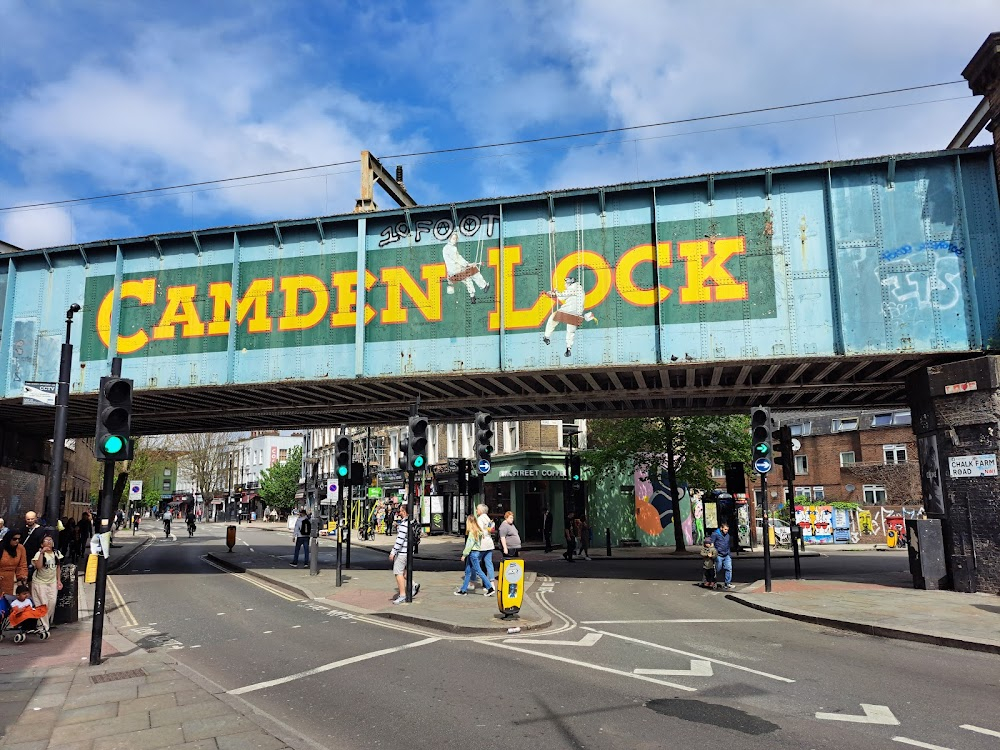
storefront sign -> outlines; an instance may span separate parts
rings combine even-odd
[[[510,468],[499,470],[499,479],[546,479],[550,478],[565,479],[565,473],[557,469],[549,468]]]
[[[983,454],[982,455],[949,457],[950,478],[958,478],[988,476],[998,476],[997,454]]]
[[[962,383],[946,385],[945,388],[945,394],[949,395],[977,390],[977,381],[970,381]]]

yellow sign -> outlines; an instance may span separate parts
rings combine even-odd
[[[88,556],[85,574],[85,583],[89,584],[92,583],[96,583],[97,578],[98,558],[98,554],[91,554]]]
[[[520,610],[523,598],[524,578],[524,562],[519,559],[510,559],[503,561],[500,567],[500,573],[497,596],[497,601],[500,612],[506,616],[516,615]]]

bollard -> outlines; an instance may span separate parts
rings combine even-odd
[[[612,556],[611,543],[611,532],[610,528],[606,528],[606,538],[607,556],[610,557]]]
[[[236,543],[236,526],[232,525],[227,526],[226,539],[226,544],[228,547],[229,554],[230,552],[231,554]]]

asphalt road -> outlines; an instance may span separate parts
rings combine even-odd
[[[532,594],[553,613],[553,631],[528,636],[465,638],[402,628],[330,609],[211,566],[200,556],[218,547],[224,526],[203,525],[194,539],[157,540],[112,579],[127,604],[112,622],[146,649],[170,649],[174,657],[259,709],[289,724],[323,748],[653,748],[724,744],[744,748],[1000,748],[1000,737],[961,727],[966,724],[1000,734],[1000,657],[863,636],[767,616],[692,585],[699,561],[600,561],[566,564],[558,558],[538,564],[539,582]],[[842,578],[905,573],[904,558],[886,553],[842,553],[804,561],[812,578],[824,571]],[[240,541],[286,555],[292,551],[285,536],[242,527]],[[759,561],[736,561],[736,581],[759,579]],[[355,564],[387,566],[383,553],[354,549]]]

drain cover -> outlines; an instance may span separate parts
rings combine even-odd
[[[144,677],[148,675],[141,669],[134,669],[120,672],[112,672],[99,675],[94,675],[90,678],[93,683],[103,683],[139,677]]]

